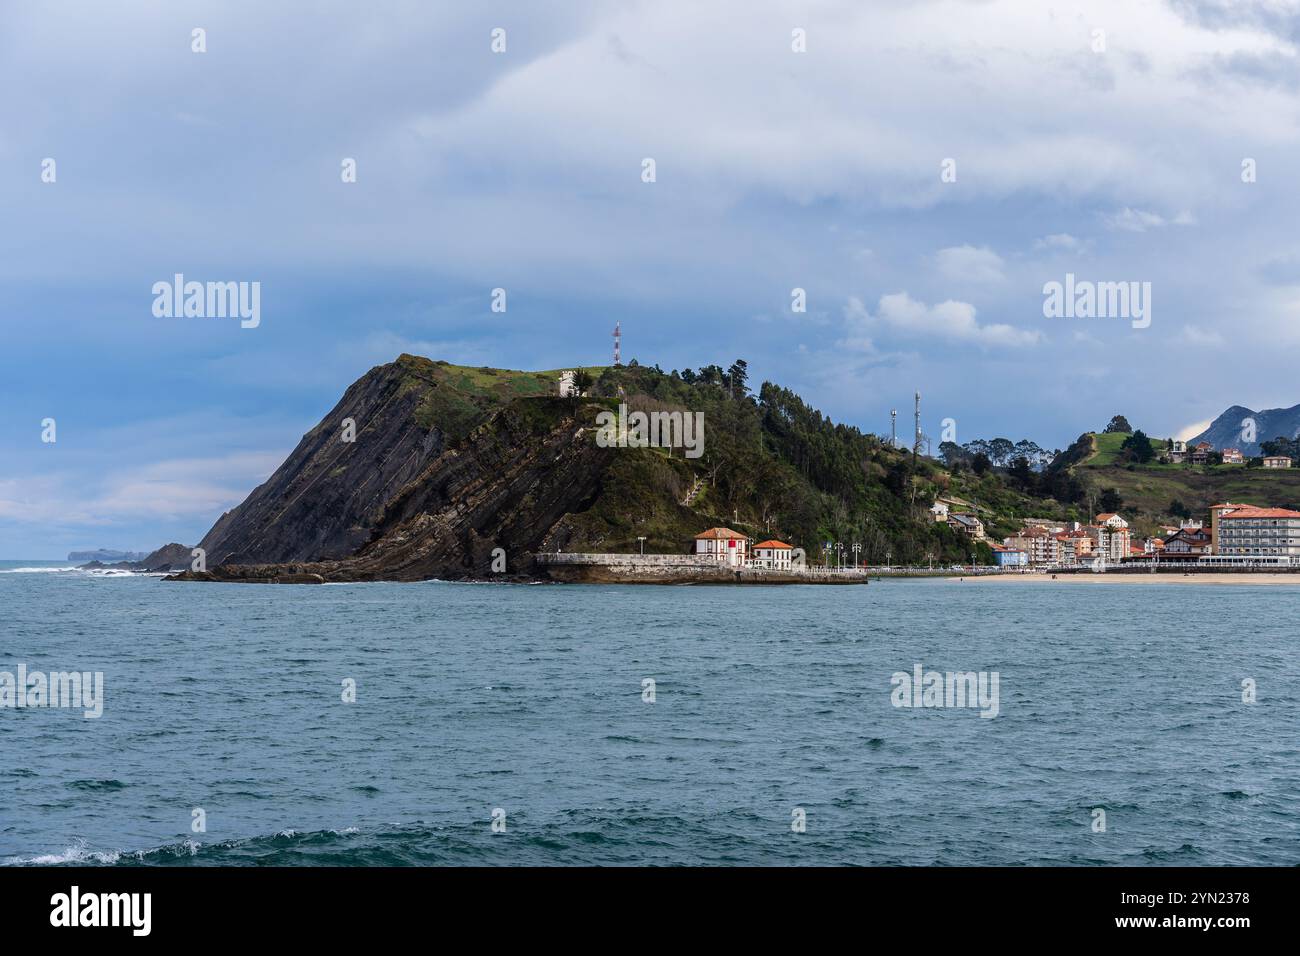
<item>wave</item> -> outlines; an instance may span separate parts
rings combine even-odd
[[[85,568],[73,566],[69,567],[25,567],[5,569],[0,569],[0,574],[75,574],[92,577],[108,578],[127,577],[161,577],[171,572],[148,572],[114,568]]]

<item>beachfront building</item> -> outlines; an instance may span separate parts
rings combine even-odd
[[[1200,556],[1210,554],[1212,541],[1210,532],[1201,527],[1182,528],[1165,539],[1165,546],[1160,555],[1161,560],[1194,560]]]
[[[744,535],[724,527],[716,527],[707,530],[696,536],[695,554],[711,556],[719,562],[735,567],[745,566],[749,558],[749,539]]]
[[[1220,514],[1215,553],[1227,556],[1287,556],[1294,562],[1300,562],[1300,512],[1278,508],[1259,508],[1251,506],[1241,506]]]
[[[1214,504],[1209,507],[1211,544],[1210,553],[1217,553],[1216,548],[1219,532],[1219,522],[1222,515],[1233,510],[1249,506],[1228,502]]]
[[[1291,467],[1291,459],[1286,456],[1265,456],[1263,459],[1263,468],[1287,468]]]
[[[1060,544],[1055,533],[1041,526],[1033,526],[1022,529],[1018,534],[1004,538],[1003,546],[1015,550],[1025,551],[1028,565],[1039,566],[1057,565],[1061,562]]]
[[[773,570],[789,570],[792,566],[793,546],[774,539],[761,542],[753,546],[753,566]]]
[[[1091,560],[1094,549],[1093,539],[1085,529],[1079,528],[1066,532],[1062,532],[1055,535],[1058,545],[1061,564],[1070,565],[1076,564]]]
[[[1028,556],[1025,551],[1018,549],[996,544],[990,545],[992,551],[995,565],[999,567],[1013,567],[1028,566]]]

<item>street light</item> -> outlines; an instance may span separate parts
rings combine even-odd
[[[857,542],[854,542],[851,549],[854,556],[854,566],[855,568],[860,566],[860,560],[861,544]]]
[[[646,536],[638,536],[637,539],[640,545],[640,554],[644,556],[644,543],[646,540]]]

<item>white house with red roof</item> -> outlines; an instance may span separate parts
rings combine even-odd
[[[792,566],[792,556],[794,550],[792,546],[779,540],[771,539],[759,543],[753,546],[753,566],[775,570],[789,570]]]
[[[696,536],[695,554],[711,556],[721,563],[736,567],[743,567],[749,560],[749,539],[744,535],[725,527],[716,527],[707,530]]]

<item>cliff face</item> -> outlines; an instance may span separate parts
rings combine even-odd
[[[476,397],[452,386],[437,363],[403,354],[397,361],[371,369],[353,385],[267,481],[256,488],[240,506],[222,516],[198,545],[207,552],[208,565],[330,561],[349,557],[369,541],[392,498],[483,414]]]
[[[563,547],[569,536],[565,516],[586,511],[597,497],[616,449],[598,447],[591,429],[597,408],[551,397],[529,397],[531,380],[515,381],[489,394],[458,386],[425,360],[406,357],[375,369],[354,384],[322,422],[308,433],[285,463],[241,505],[222,517],[199,545],[207,550],[208,573],[183,572],[180,578],[250,581],[355,581],[531,575],[531,554],[541,548]],[[496,547],[505,551],[505,575],[493,573],[492,559]],[[346,417],[355,420],[356,442],[341,441]]]

